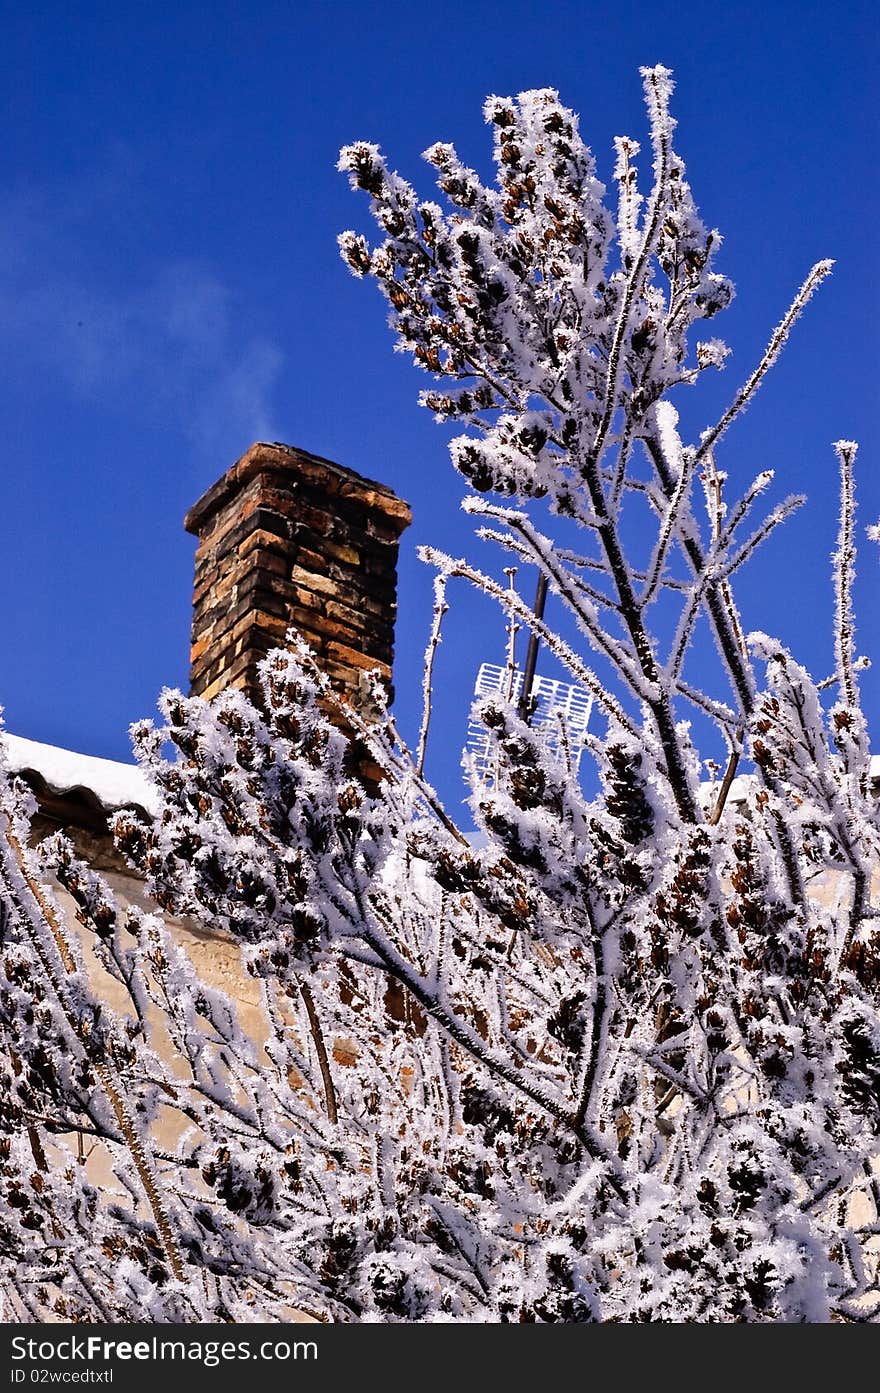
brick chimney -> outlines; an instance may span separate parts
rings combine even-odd
[[[230,685],[258,695],[256,664],[274,647],[283,644],[287,629],[294,625],[309,643],[337,691],[353,696],[360,671],[379,667],[390,689],[396,607],[396,567],[399,537],[411,520],[411,508],[390,490],[332,462],[286,444],[255,443],[186,514],[185,529],[197,537],[191,660],[191,692],[209,699]]]

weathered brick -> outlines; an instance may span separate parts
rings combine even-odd
[[[291,571],[291,578],[294,583],[317,592],[332,596],[335,594],[337,586],[335,580],[329,575],[317,574],[295,563]]]
[[[299,545],[296,549],[296,565],[302,571],[320,575],[328,570],[328,562],[323,553],[315,551],[305,546]]]
[[[314,609],[323,609],[325,602],[324,598],[316,594],[305,585],[291,585],[285,588],[284,593],[289,593],[291,600],[299,605]]]
[[[331,639],[337,639],[350,645],[355,645],[363,648],[365,646],[360,642],[362,636],[351,626],[323,615],[321,625],[321,632]]]
[[[365,670],[369,670],[375,667],[385,667],[386,665],[378,661],[370,655],[339,642],[328,643],[328,654],[332,660],[350,667]],[[390,677],[390,670],[386,675]]]
[[[319,536],[328,535],[332,527],[332,515],[324,508],[310,506],[298,502],[295,513],[295,525],[299,531],[310,531]]]
[[[361,559],[361,554],[354,546],[327,541],[324,545],[323,551],[332,558],[350,566],[356,567],[360,565]]]
[[[238,547],[238,553],[241,558],[247,556],[257,548],[261,556],[268,554],[285,557],[288,553],[289,547],[275,534],[255,527],[240,543]]]
[[[336,620],[357,630],[363,631],[374,627],[375,617],[361,609],[340,602],[337,598],[325,600],[324,608],[328,618]]]

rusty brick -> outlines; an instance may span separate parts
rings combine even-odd
[[[359,566],[361,561],[361,554],[356,548],[350,545],[335,543],[328,541],[324,545],[324,552],[334,559],[347,565],[355,567]]]
[[[324,599],[316,594],[305,585],[293,585],[289,587],[291,600],[299,605],[314,609],[322,609],[325,603]]]
[[[317,592],[332,596],[336,593],[336,581],[330,575],[317,574],[297,564],[292,567],[291,578],[294,583]]]
[[[339,642],[328,643],[328,653],[330,658],[351,668],[369,670],[377,667],[387,669],[387,665],[378,661],[370,655]],[[383,675],[390,677],[390,670],[386,670]]]
[[[301,545],[296,548],[296,563],[299,570],[320,575],[326,571],[328,567],[327,558],[322,554]]]
[[[297,529],[301,531],[310,531],[320,536],[328,535],[332,527],[332,515],[325,509],[298,503],[294,516]]]

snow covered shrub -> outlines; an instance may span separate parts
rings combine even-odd
[[[133,1011],[100,1038],[136,1122],[142,1159],[107,1110],[108,1085],[76,1074],[97,1004],[75,963],[46,1010],[50,1072],[33,1063],[33,983],[18,985],[16,958],[45,951],[47,912],[12,857],[4,874],[3,1088],[21,1111],[20,1067],[31,1070],[29,1130],[52,1135],[51,1184],[70,1124],[87,1115],[114,1155],[128,1204],[88,1196],[69,1156],[54,1248],[19,1216],[39,1209],[20,1132],[4,1161],[0,1240],[4,1282],[25,1314],[36,1309],[45,1267],[56,1291],[93,1317],[141,1301],[153,1319],[283,1317],[293,1306],[336,1321],[860,1321],[878,1315],[880,947],[870,885],[880,831],[853,643],[854,445],[837,445],[842,481],[834,680],[818,685],[774,639],[743,633],[732,589],[734,572],[800,500],[788,500],[743,536],[769,474],[729,502],[714,451],[773,363],[829,262],[814,268],[729,411],[693,445],[682,440],[668,391],[725,362],[718,338],[691,343],[690,329],[724,310],[734,291],[714,265],[720,238],[701,223],[673,139],[668,71],[644,71],[655,176],[647,197],[638,192],[635,140],[617,140],[618,208],[612,215],[574,116],[547,89],[487,102],[499,179],[489,188],[444,144],[427,151],[450,210],[422,201],[367,143],[346,148],[339,164],[369,196],[385,240],[375,249],[353,232],[339,239],[346,262],[385,293],[400,344],[435,380],[423,403],[466,429],[450,446],[483,536],[537,569],[582,636],[576,644],[536,616],[514,588],[436,551],[437,597],[419,750],[411,756],[374,687],[371,720],[346,712],[386,777],[373,797],[346,770],[345,739],[327,718],[336,698],[300,641],[264,660],[261,710],[233,691],[211,702],[165,693],[161,725],[135,728],[136,754],[163,797],[152,824],[120,815],[115,836],[161,907],[236,941],[263,998],[266,1044],[246,1040],[229,1001],[201,986],[158,918],[118,914],[108,893],[59,840],[38,855],[78,900],[90,947],[130,993]],[[550,650],[605,713],[589,742],[599,792],[585,794],[572,759],[551,750],[523,704],[496,695],[476,707],[492,752],[492,780],[469,770],[475,839],[453,823],[424,774],[433,657],[452,577],[477,585]],[[730,750],[726,773],[706,797],[682,702],[716,722]],[[725,702],[694,687],[684,674],[697,621],[707,617],[731,691]],[[636,562],[621,518],[635,499],[653,521],[653,546]],[[87,1247],[70,1275],[57,1267],[78,1237],[120,1255],[119,1284]],[[181,1059],[172,1079],[147,1044],[157,1015]],[[178,1140],[163,1152],[149,1138],[160,1108],[179,1116]],[[755,767],[743,801],[728,798],[740,758]],[[674,606],[665,644],[651,631],[652,607]],[[554,520],[583,532],[581,552],[553,539]],[[834,895],[815,893],[830,871]]]

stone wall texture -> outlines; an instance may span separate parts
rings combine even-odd
[[[359,673],[378,667],[390,691],[396,611],[396,571],[399,537],[411,520],[411,508],[387,488],[333,462],[284,444],[255,443],[187,513],[184,527],[197,537],[191,658],[191,691],[209,699],[230,685],[244,689],[252,697],[258,696],[256,666],[269,650],[283,644],[288,627],[294,626],[309,643],[335,689],[351,698],[357,694]]]

